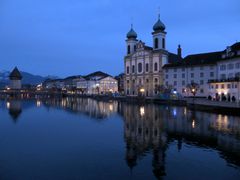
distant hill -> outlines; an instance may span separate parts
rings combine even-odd
[[[59,77],[53,76],[49,76],[45,77],[37,75],[33,75],[33,74],[26,72],[22,72],[21,70],[22,77],[23,75],[22,84],[29,84],[34,85],[39,84],[46,80],[47,79],[56,79]],[[2,70],[4,71],[0,71],[0,86],[1,88],[4,87],[9,84],[9,79],[8,77],[10,73],[10,71],[8,71]]]

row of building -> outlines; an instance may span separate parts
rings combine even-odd
[[[110,75],[100,71],[99,71],[92,73],[85,76],[77,75],[79,76],[71,76],[64,79],[49,79],[44,82],[43,81],[42,87],[43,89],[52,90],[50,89],[65,90],[71,92],[77,92],[83,94],[100,94],[117,93],[118,91],[118,80],[113,77]]]
[[[240,41],[228,47],[222,51],[198,54],[189,55],[183,58],[181,46],[179,45],[176,54],[168,51],[166,47],[166,34],[167,36],[166,28],[159,16],[158,21],[154,24],[152,33],[153,45],[152,47],[145,45],[145,43],[137,39],[137,33],[131,28],[127,35],[126,45],[127,53],[124,59],[124,69],[125,73],[124,82],[124,91],[126,95],[136,96],[140,95],[149,96],[153,96],[158,95],[163,88],[168,89],[185,97],[190,96],[207,97],[211,99],[235,101],[240,99],[239,93],[240,89],[239,81],[240,69]],[[190,89],[193,85],[195,89]]]
[[[85,76],[78,75],[76,76],[72,76],[62,79],[48,79],[43,82],[36,87],[37,90],[52,90],[56,91],[57,90],[83,94],[109,94],[116,93],[124,89],[122,88],[123,80],[123,74],[118,75],[120,76],[113,77],[110,75],[100,71],[96,72],[92,73]],[[20,72],[17,67],[15,67],[9,76],[10,83],[7,87],[8,90],[17,90],[26,89],[26,88],[22,83],[22,78],[23,78]],[[30,89],[34,88],[34,86],[30,88]]]

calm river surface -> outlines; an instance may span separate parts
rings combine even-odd
[[[0,101],[0,179],[23,180],[36,180],[41,179],[45,180],[100,179],[171,179],[240,179],[240,118],[238,117],[194,111],[190,111],[185,107],[163,106],[150,104],[144,105],[139,105],[113,101],[105,102],[88,99],[51,99],[44,101],[34,100],[22,101],[16,100]]]

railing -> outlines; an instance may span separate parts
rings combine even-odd
[[[212,83],[223,82],[236,82],[240,81],[240,78],[239,77],[235,77],[233,78],[220,79],[216,79],[208,80],[208,83]]]

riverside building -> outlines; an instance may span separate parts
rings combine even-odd
[[[173,63],[169,63],[163,66],[164,72],[164,80],[165,86],[169,86],[173,88],[178,93],[185,97],[193,95],[188,87],[189,84],[194,83],[198,84],[198,89],[196,95],[198,97],[207,97],[210,99],[222,100],[235,101],[240,99],[239,93],[240,87],[239,83],[240,71],[240,44],[239,42],[227,47],[224,51],[199,54],[195,54],[187,56],[180,61]]]
[[[124,59],[124,68],[125,72],[124,83],[124,91],[126,95],[136,96],[138,95],[149,96],[153,96],[158,94],[158,87],[164,85],[164,73],[162,68],[164,65],[181,59],[181,50],[179,47],[179,53],[178,55],[168,52],[166,47],[166,34],[167,36],[166,28],[161,20],[159,15],[157,22],[153,25],[152,40],[153,47],[150,47],[140,40],[137,39],[137,34],[134,30],[132,26],[130,30],[127,34],[126,45],[126,55]]]

